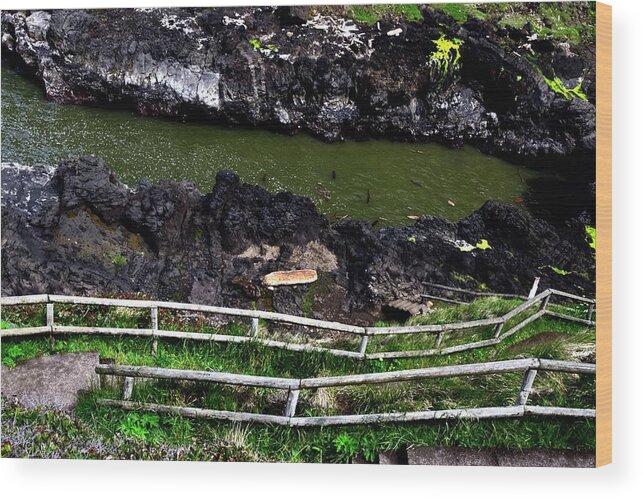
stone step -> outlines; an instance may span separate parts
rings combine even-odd
[[[1,369],[1,394],[9,399],[14,399],[24,407],[36,407],[40,406],[64,410],[70,410],[74,408],[78,400],[78,394],[82,391],[88,391],[98,386],[100,377],[94,371],[99,362],[99,354],[94,352],[83,353],[69,353],[54,355],[47,355],[19,362],[15,367],[9,368],[3,365]]]

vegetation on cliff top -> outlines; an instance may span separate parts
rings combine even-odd
[[[410,21],[420,21],[423,17],[418,4],[373,4],[371,5],[363,5],[347,6],[347,15],[355,21],[367,24],[373,24],[382,18],[387,15],[395,16],[404,18]]]
[[[556,41],[578,45],[584,43],[593,43],[595,39],[595,25],[596,11],[595,2],[575,2],[524,2],[442,3],[427,4],[428,7],[443,12],[459,24],[463,24],[470,19],[476,19],[487,22],[498,27],[520,29],[528,26],[532,33],[536,34],[541,38],[550,38]],[[348,17],[358,22],[371,25],[386,16],[402,18],[412,22],[422,20],[423,16],[420,4],[377,4],[371,5],[337,6],[313,6],[314,11]]]
[[[431,4],[431,7],[442,11],[459,23],[464,23],[470,18],[487,21],[498,26],[521,29],[528,25],[532,33],[536,34],[541,38],[547,38],[576,45],[583,43],[593,43],[595,39],[595,2],[495,2],[489,3],[454,4],[456,3]]]

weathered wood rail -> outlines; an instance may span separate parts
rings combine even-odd
[[[152,367],[102,364],[96,367],[96,372],[100,375],[125,377],[122,400],[110,399],[98,399],[97,404],[131,410],[142,410],[200,418],[271,424],[298,427],[425,421],[440,419],[483,419],[514,418],[529,415],[596,418],[596,410],[591,408],[556,407],[527,405],[538,372],[561,372],[582,375],[595,375],[596,365],[576,362],[531,358],[472,364],[454,365],[388,372],[297,379],[246,375],[220,372],[182,370]],[[329,387],[416,381],[450,377],[503,374],[501,373],[524,373],[523,381],[518,388],[514,405],[502,407],[480,407],[442,410],[322,416],[297,416],[297,405],[300,391]],[[274,389],[289,390],[282,415],[228,411],[135,402],[130,400],[134,378],[216,383]]]
[[[510,298],[527,300],[536,295],[540,280],[540,278],[536,278],[530,291],[529,295],[477,291],[434,283],[428,282],[422,282],[423,285],[432,288],[446,292],[450,294],[456,294],[468,296],[474,299],[484,297],[491,297]],[[420,297],[432,299],[448,303],[466,304],[470,302],[452,298],[430,294],[421,294]],[[587,303],[595,303],[596,300],[556,290],[552,290],[556,295]],[[587,314],[591,317],[594,310],[592,306]]]
[[[476,291],[428,282],[422,282],[423,285],[437,289],[455,293],[469,295],[475,297],[496,297],[511,298],[528,299],[527,295],[514,294],[508,293],[500,293]],[[421,295],[427,297],[446,301],[448,302],[453,300],[431,295]],[[462,301],[456,301],[459,303],[467,303]]]
[[[160,338],[168,338],[234,343],[255,342],[265,346],[303,352],[322,352],[361,360],[406,358],[450,354],[495,345],[516,333],[530,323],[546,315],[591,326],[596,323],[593,319],[595,300],[552,289],[548,289],[527,300],[504,315],[499,317],[455,323],[391,327],[365,327],[259,310],[240,309],[206,305],[148,300],[137,300],[55,295],[49,294],[4,297],[0,298],[0,306],[46,304],[46,325],[41,326],[4,329],[0,331],[2,338],[38,335],[79,334],[126,335],[153,338],[152,348],[155,353]],[[128,328],[85,326],[70,326],[55,324],[55,304],[121,307],[143,309],[149,309],[150,328]],[[161,309],[193,312],[251,319],[251,324],[247,335],[232,335],[168,330],[160,329],[158,315]],[[261,337],[260,320],[295,325],[360,336],[359,345],[355,351],[324,347],[306,343],[294,343]],[[390,335],[428,334],[434,336],[433,348],[423,350],[401,351],[367,351],[370,337]],[[581,318],[546,310],[552,295],[588,304],[587,317]],[[457,331],[490,327],[491,338],[444,347],[446,336]],[[519,323],[504,331],[509,321],[538,304],[539,308]]]

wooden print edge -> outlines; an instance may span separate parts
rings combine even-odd
[[[612,275],[612,131],[612,6],[596,2],[596,35],[597,115],[596,122],[597,144],[596,152],[597,182],[596,186],[597,272],[597,347],[596,402],[596,467],[612,463]]]

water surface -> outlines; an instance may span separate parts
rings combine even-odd
[[[54,164],[71,155],[92,154],[102,157],[124,182],[132,185],[142,178],[157,180],[162,178],[193,180],[203,192],[211,191],[217,170],[228,169],[236,171],[244,181],[259,184],[272,191],[286,190],[312,198],[322,212],[334,219],[345,216],[373,221],[380,218],[380,225],[405,224],[410,222],[409,216],[429,214],[458,219],[478,208],[488,199],[512,202],[525,196],[526,182],[539,173],[484,154],[470,147],[454,150],[435,144],[417,144],[377,140],[328,144],[303,134],[292,137],[263,130],[224,127],[206,123],[184,123],[156,118],[141,117],[127,111],[58,104],[46,101],[41,88],[34,82],[14,72],[2,64],[2,160],[30,164],[37,163]]]

